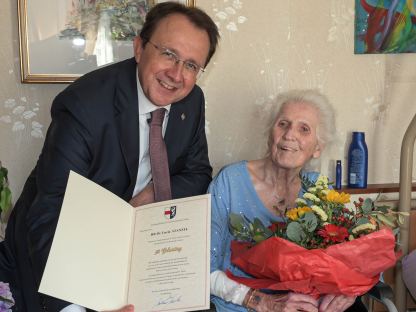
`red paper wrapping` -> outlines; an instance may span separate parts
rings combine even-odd
[[[259,289],[288,290],[311,295],[317,297],[323,294],[342,294],[350,296],[356,296],[364,294],[378,282],[380,273],[395,265],[397,258],[394,250],[395,244],[395,237],[390,229],[385,228],[349,242],[333,245],[325,249],[317,249],[309,250],[282,238],[273,237],[253,246],[247,243],[232,241],[231,246],[232,253],[231,262],[255,278],[246,278],[234,276],[229,270],[226,274],[232,279],[253,288]]]

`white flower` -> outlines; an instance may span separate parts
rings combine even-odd
[[[353,229],[352,228],[352,233],[357,234],[359,232],[367,230],[375,230],[376,228],[376,226],[374,224],[370,223],[364,223],[366,224],[362,224],[358,226]]]
[[[14,107],[16,103],[15,99],[10,98],[8,99],[4,102],[4,107],[7,108],[12,108]]]
[[[321,191],[322,194],[326,196],[329,192],[331,190],[325,189]]]
[[[307,191],[311,193],[315,193],[317,189],[316,187],[310,187],[310,189],[309,187]]]
[[[5,123],[11,123],[11,117],[9,115],[5,115],[0,117],[0,121],[1,121]]]
[[[12,114],[18,115],[22,114],[25,110],[25,107],[23,106],[18,106],[14,108],[12,112],[14,113]]]
[[[13,124],[12,131],[16,132],[17,131],[21,131],[25,129],[25,125],[20,121],[17,121]]]
[[[233,22],[229,22],[226,27],[229,31],[236,31],[238,30],[237,25]]]
[[[28,110],[29,111],[26,111],[22,114],[23,118],[28,119],[30,119],[34,117],[35,115],[36,117],[36,113],[32,111]]]
[[[227,19],[227,15],[228,17],[227,13],[226,13],[222,11],[218,12],[216,15],[219,19],[223,20]]]
[[[242,2],[239,0],[234,0],[232,6],[233,4],[233,7],[237,9],[241,9],[242,7]]]
[[[227,7],[226,9],[225,7],[225,11],[229,14],[236,14],[236,13],[235,9],[231,7]]]
[[[320,185],[324,187],[325,188],[327,188],[329,182],[328,177],[323,175],[319,175],[319,176],[315,184],[316,185]]]
[[[297,205],[298,206],[306,206],[307,204],[306,200],[305,200],[301,198],[297,198],[295,201],[295,202]]]
[[[245,23],[247,21],[247,17],[243,16],[239,16],[237,20],[239,24]]]
[[[305,193],[303,196],[304,199],[312,201],[318,203],[320,202],[320,199],[318,197],[311,193]]]
[[[41,129],[33,128],[31,132],[31,136],[37,138],[43,138],[43,134]]]
[[[312,211],[313,211],[318,215],[321,220],[325,222],[326,220],[327,222],[328,216],[323,209],[316,205],[312,205],[311,207]]]
[[[36,121],[32,121],[32,128],[35,129],[35,128],[39,129],[43,128],[43,125]]]

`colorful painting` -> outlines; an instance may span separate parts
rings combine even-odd
[[[416,1],[410,0],[355,0],[355,54],[385,53],[405,53],[416,52]]]

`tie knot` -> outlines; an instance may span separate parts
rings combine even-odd
[[[159,108],[152,112],[151,113],[151,120],[150,125],[159,126],[161,126],[163,123],[164,118],[166,109],[164,108]]]

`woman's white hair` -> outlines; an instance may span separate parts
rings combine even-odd
[[[316,89],[297,89],[285,92],[278,95],[272,104],[268,129],[268,142],[267,155],[270,155],[270,152],[273,141],[273,131],[276,121],[282,110],[283,106],[287,106],[293,103],[297,103],[302,102],[310,105],[318,110],[319,123],[317,130],[317,137],[319,145],[320,145],[321,153],[336,140],[335,112],[333,107],[326,96]],[[319,160],[311,159],[305,167],[305,169],[315,169],[319,163]]]

